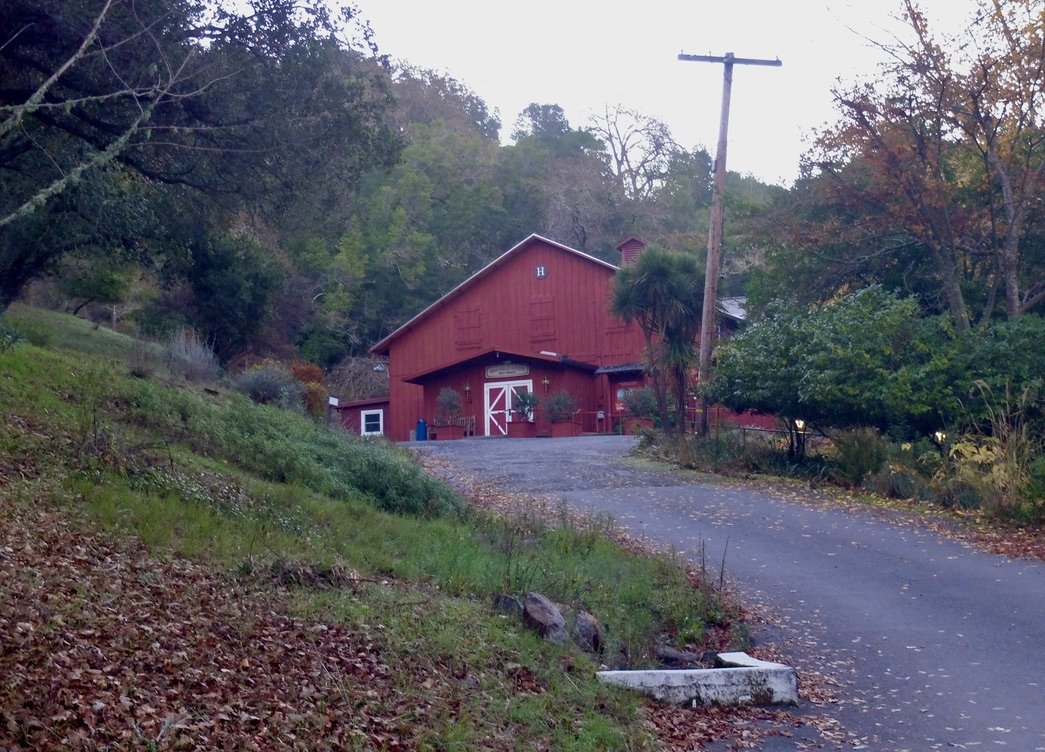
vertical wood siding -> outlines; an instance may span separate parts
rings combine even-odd
[[[405,440],[420,417],[428,419],[423,388],[403,382],[403,378],[444,368],[492,349],[535,355],[542,350],[598,366],[626,362],[638,362],[642,357],[643,339],[637,327],[623,327],[608,311],[614,269],[535,238],[487,273],[456,292],[445,304],[439,305],[389,343],[391,415],[388,424],[390,439]],[[574,396],[590,410],[596,400],[594,382],[583,391],[578,388],[573,376],[568,383],[582,392]]]

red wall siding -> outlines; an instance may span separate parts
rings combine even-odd
[[[642,352],[643,338],[637,326],[624,327],[607,312],[614,269],[536,238],[510,255],[503,262],[456,293],[390,342],[389,363],[392,407],[388,430],[390,438],[404,441],[419,418],[432,419],[422,387],[404,383],[402,379],[451,365],[493,349],[536,355],[542,350],[597,365],[640,361]],[[591,410],[590,385],[574,396]],[[473,403],[480,401],[476,412],[481,412],[481,384],[473,384]],[[538,276],[537,267],[544,267],[544,276]]]

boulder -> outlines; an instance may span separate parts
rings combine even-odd
[[[528,592],[523,599],[523,619],[525,624],[534,630],[546,640],[557,645],[565,644],[569,638],[565,620],[559,608],[552,601],[542,594],[535,592]]]
[[[578,611],[573,622],[572,633],[574,640],[583,650],[596,655],[601,655],[604,648],[604,636],[600,624],[593,615],[585,611]]]
[[[523,605],[519,598],[513,595],[506,593],[500,593],[493,598],[493,607],[500,613],[510,616],[521,616],[523,613]]]

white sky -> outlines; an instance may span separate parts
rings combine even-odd
[[[381,53],[447,74],[467,85],[501,115],[503,141],[507,138],[519,113],[531,102],[561,105],[573,128],[584,126],[590,114],[620,104],[666,122],[678,142],[687,148],[704,145],[713,156],[718,135],[722,85],[722,65],[676,60],[679,52],[782,60],[783,67],[734,66],[727,162],[729,170],[752,174],[765,181],[787,185],[797,176],[798,162],[812,129],[835,119],[829,89],[836,80],[872,74],[881,56],[866,39],[888,40],[902,0],[642,0],[638,2],[575,0],[355,0],[362,17],[370,21]],[[971,16],[976,0],[920,0],[933,30],[951,32],[961,29]]]

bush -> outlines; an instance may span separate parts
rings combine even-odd
[[[442,422],[447,424],[460,415],[463,407],[463,404],[459,393],[451,387],[447,386],[442,388],[438,394],[436,400],[436,405],[437,419]]]
[[[210,345],[202,340],[193,329],[182,329],[171,335],[166,347],[166,358],[168,367],[173,374],[180,375],[190,381],[208,381],[216,379],[220,375],[221,369],[218,359]]]
[[[128,370],[130,374],[138,378],[150,378],[155,374],[162,362],[163,358],[159,348],[152,343],[136,339],[133,343],[127,357]]]
[[[255,403],[262,404],[276,405],[285,409],[298,410],[302,409],[305,387],[288,369],[279,364],[270,362],[258,365],[241,372],[233,382],[235,388],[246,395]]]
[[[319,366],[312,363],[302,362],[296,362],[291,365],[291,372],[295,379],[306,384],[311,383],[322,384],[324,381],[324,372]]]
[[[828,471],[832,481],[840,485],[853,488],[859,487],[867,476],[877,473],[882,469],[889,455],[889,443],[879,435],[876,429],[865,427],[836,433],[832,437],[834,452],[830,462]]]
[[[553,422],[562,422],[572,419],[576,406],[575,400],[569,392],[564,389],[556,392],[549,397],[545,402],[545,412],[548,418]]]
[[[308,382],[303,384],[304,390],[303,399],[303,403],[306,413],[317,419],[321,419],[325,416],[327,408],[329,394],[323,384],[314,382]]]
[[[536,407],[539,402],[539,396],[534,392],[528,392],[519,391],[513,396],[512,403],[512,409],[514,413],[522,419],[529,420],[532,416]]]
[[[639,417],[653,417],[657,411],[656,398],[652,387],[640,387],[642,388],[631,389],[626,392],[623,398],[623,402],[624,406],[632,416]]]
[[[24,341],[23,335],[18,331],[0,323],[0,353],[6,352]]]

